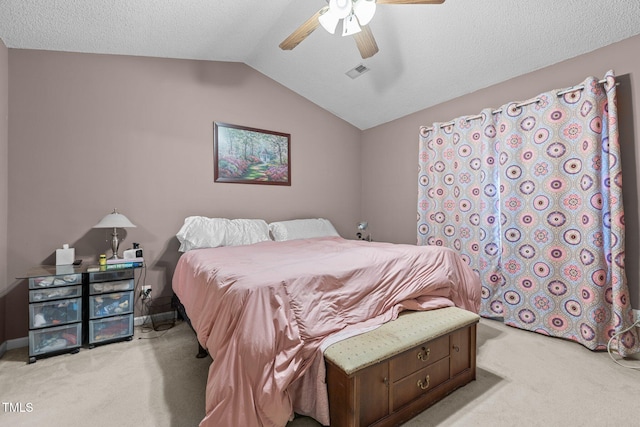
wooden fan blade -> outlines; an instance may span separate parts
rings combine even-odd
[[[290,35],[282,42],[280,43],[279,47],[284,50],[291,50],[294,48],[311,34],[319,25],[318,17],[328,8],[325,6],[319,10],[310,18],[301,25]]]
[[[445,0],[376,0],[377,5],[378,4],[440,4],[444,3]]]
[[[368,25],[366,25],[361,28],[361,31],[353,35],[357,46],[363,59],[369,58],[376,54],[379,50],[376,42],[372,32]]]

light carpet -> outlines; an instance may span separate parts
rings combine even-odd
[[[210,358],[195,359],[197,347],[195,336],[187,324],[178,323],[174,328],[160,332],[137,329],[133,340],[84,349],[77,353],[39,359],[35,364],[27,364],[28,352],[26,348],[10,350],[0,360],[0,425],[20,427],[130,426],[135,427],[196,427],[204,415],[204,393]],[[477,380],[454,392],[407,423],[404,427],[431,426],[490,426],[494,427],[529,426],[640,426],[640,371],[623,368],[612,361],[606,352],[592,352],[578,344],[508,327],[498,322],[482,319],[478,328]],[[294,420],[286,427],[319,426],[312,419],[302,417]],[[621,360],[622,363],[640,368],[640,360]]]

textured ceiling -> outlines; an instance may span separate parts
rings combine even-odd
[[[596,49],[640,33],[640,0],[447,0],[442,5],[379,5],[370,25],[380,50],[374,57],[362,61],[353,40],[328,33],[320,27],[292,51],[281,51],[278,46],[294,29],[326,4],[324,0],[0,0],[0,37],[9,48],[37,49],[207,60],[243,62],[361,129],[366,129],[514,77]],[[344,73],[361,63],[372,69],[353,81]]]

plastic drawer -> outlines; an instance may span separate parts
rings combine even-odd
[[[29,278],[29,289],[36,289],[49,287],[62,286],[67,286],[76,284],[80,284],[82,280],[82,274],[66,274],[68,275],[49,276],[45,276]]]
[[[30,329],[39,328],[76,322],[80,322],[82,317],[82,298],[72,298],[68,299],[50,301],[39,303],[31,303],[29,306],[29,325]]]
[[[78,348],[82,345],[81,332],[81,323],[75,323],[75,324],[29,331],[29,350],[30,356],[34,356],[54,352],[70,349]]]
[[[89,273],[89,281],[92,283],[96,282],[100,282],[120,280],[133,279],[134,277],[134,268],[126,268],[128,269],[114,270],[109,271],[93,272]]]
[[[73,298],[82,296],[82,285],[76,285],[74,286],[60,287],[46,288],[48,289],[30,290],[29,293],[29,302],[37,302],[57,299],[66,298]]]
[[[123,314],[132,313],[133,311],[133,291],[128,291],[128,292],[104,294],[92,296],[89,297],[89,316],[91,319]]]
[[[89,321],[89,343],[92,344],[107,341],[126,338],[133,335],[134,320],[132,315],[124,315],[122,316],[115,316],[103,319]]]
[[[92,283],[90,285],[90,295],[112,292],[120,292],[132,290],[134,289],[135,283],[133,279],[129,279],[131,280],[126,280],[106,282]]]

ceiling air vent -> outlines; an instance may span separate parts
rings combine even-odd
[[[370,70],[370,69],[365,66],[361,64],[354,68],[346,72],[346,73],[350,78],[354,79],[360,76]]]

